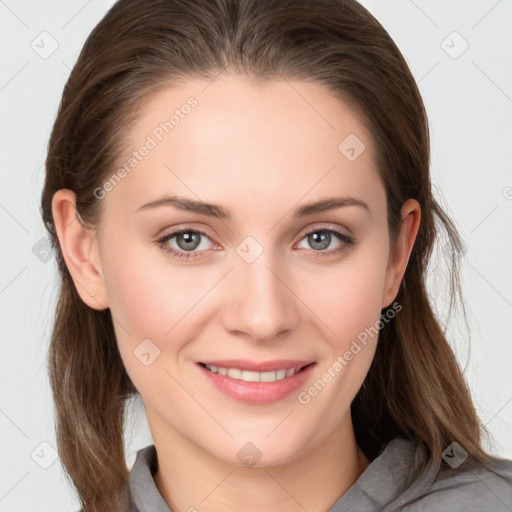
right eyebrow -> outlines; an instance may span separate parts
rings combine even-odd
[[[230,212],[221,206],[179,196],[168,196],[145,204],[138,208],[137,212],[143,210],[145,210],[161,206],[171,206],[178,209],[213,217],[230,219],[231,217]]]

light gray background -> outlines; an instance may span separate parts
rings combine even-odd
[[[512,269],[512,30],[512,2],[491,0],[397,0],[391,1],[367,0],[362,2],[383,24],[402,50],[420,87],[428,111],[432,137],[432,177],[438,199],[455,220],[467,249],[461,264],[471,330],[470,345],[458,315],[448,328],[451,340],[468,379],[479,413],[494,437],[492,452],[512,459]],[[56,260],[46,252],[45,232],[38,212],[47,143],[65,81],[89,32],[113,2],[104,0],[43,2],[0,0],[0,130],[2,186],[0,196],[1,250],[0,279],[1,348],[0,429],[0,511],[24,511],[77,510],[77,502],[56,457],[52,404],[45,363],[56,292]],[[130,466],[138,449],[152,442],[140,403],[135,403],[133,419],[128,422],[126,443]],[[431,287],[441,314],[446,302],[442,265],[446,259],[441,245],[436,253],[437,270],[431,272]]]

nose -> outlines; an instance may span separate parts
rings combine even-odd
[[[241,258],[235,262],[235,266],[226,282],[227,289],[226,294],[227,300],[223,314],[223,323],[226,330],[239,336],[243,336],[257,343],[272,342],[278,335],[295,329],[299,321],[299,313],[297,306],[299,301],[294,293],[289,273],[284,270],[283,265],[277,265],[274,259],[270,257],[270,251],[266,251],[253,262],[249,264]]]

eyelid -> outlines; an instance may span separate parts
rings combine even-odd
[[[327,251],[319,251],[309,250],[313,253],[314,257],[324,257],[332,256],[345,250],[357,244],[357,239],[351,234],[344,233],[340,228],[325,223],[320,225],[315,225],[301,232],[298,242],[294,243],[294,247],[305,239],[304,238],[310,234],[325,231],[335,234],[333,235],[341,242],[343,246]]]
[[[337,232],[342,235],[348,238],[353,238],[352,231],[347,228],[343,228],[337,225],[332,224],[328,223],[324,223],[320,222],[321,223],[315,223],[309,227],[299,232],[302,239],[305,235],[311,234],[309,233],[318,231],[327,230],[331,230]],[[344,229],[349,232],[344,234],[343,230]]]
[[[155,241],[159,242],[157,241],[167,238],[172,238],[172,237],[185,232],[189,232],[198,233],[209,239],[211,242],[216,243],[215,240],[216,237],[209,234],[209,230],[201,228],[196,227],[192,224],[187,224],[187,225],[175,227],[168,230],[164,230],[163,233],[156,236]]]
[[[212,242],[212,244],[218,245],[212,237],[205,231],[201,229],[195,228],[191,226],[186,226],[182,227],[176,228],[157,236],[155,242],[161,246],[178,235],[187,232],[196,233],[206,238]],[[193,251],[180,251],[188,254],[200,254],[206,252],[206,250],[198,251],[199,252]],[[163,249],[169,252],[178,251],[172,247],[168,249]]]

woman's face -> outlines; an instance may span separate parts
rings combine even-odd
[[[230,464],[243,465],[248,454],[260,465],[274,465],[290,461],[318,447],[350,423],[350,404],[365,378],[376,347],[375,329],[382,308],[391,304],[396,294],[395,277],[389,250],[385,191],[375,168],[374,146],[369,134],[354,112],[319,85],[282,81],[259,84],[240,78],[219,78],[211,83],[195,81],[169,88],[149,100],[132,131],[118,168],[127,165],[96,193],[105,206],[98,238],[104,298],[113,316],[120,353],[130,377],[145,402],[148,419],[154,438],[172,434]],[[215,375],[199,363],[222,361],[223,366],[236,370],[228,375]],[[270,372],[314,363],[294,377],[281,378],[284,372]],[[241,374],[236,369],[251,369],[250,362],[274,364],[257,367],[267,372]],[[310,206],[328,199],[343,201],[328,209]],[[272,382],[247,382],[241,378],[279,381]],[[170,197],[178,197],[189,205],[172,202]],[[217,207],[197,206],[201,201]]]

